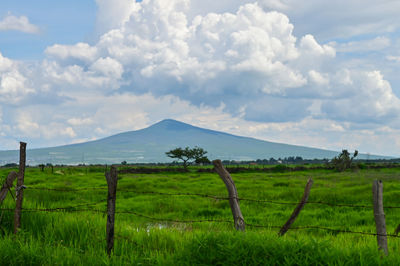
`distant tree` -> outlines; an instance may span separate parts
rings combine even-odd
[[[210,160],[205,156],[201,157],[199,157],[195,159],[195,163],[198,164],[209,164],[210,162]]]
[[[350,157],[350,152],[349,154],[348,150],[344,149],[339,155],[335,157],[331,160],[331,164],[335,169],[336,170],[340,172],[344,171],[353,167],[353,159],[358,155],[358,151],[356,149],[352,157]]]
[[[296,156],[295,161],[298,162],[302,162],[303,160],[304,159],[300,156]]]
[[[192,162],[199,163],[208,163],[209,161],[207,157],[206,158],[207,151],[197,146],[193,148],[187,147],[183,149],[179,147],[169,151],[165,153],[168,157],[181,160],[183,163],[184,169],[187,170],[188,163]]]
[[[46,164],[47,167],[51,167],[51,172],[54,173],[54,168],[53,164],[49,163]]]
[[[127,161],[123,161],[122,160],[121,165],[127,165]]]
[[[277,160],[272,157],[269,159],[269,163],[272,164],[276,164],[277,162]]]

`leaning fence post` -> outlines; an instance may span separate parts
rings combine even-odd
[[[105,174],[108,186],[107,207],[107,219],[106,232],[107,250],[107,254],[110,256],[113,249],[114,241],[114,232],[115,210],[116,199],[117,179],[117,170],[115,166],[111,166],[110,172],[108,172]]]
[[[16,205],[14,217],[14,234],[17,234],[18,231],[21,226],[21,215],[22,211],[23,195],[23,189],[25,188],[24,183],[25,164],[26,162],[26,143],[22,142],[20,142],[20,152],[19,169],[17,181],[16,192]]]
[[[383,251],[385,255],[388,255],[387,236],[385,220],[385,216],[383,208],[383,184],[381,180],[375,180],[373,183],[373,188],[372,186],[373,193],[374,215],[376,226],[378,249]]]
[[[238,195],[234,182],[229,173],[224,167],[222,164],[221,160],[213,160],[214,168],[221,178],[225,184],[229,194],[229,201],[233,216],[236,230],[245,231],[245,224],[243,216],[240,209]]]
[[[283,236],[289,229],[292,224],[293,224],[300,212],[302,210],[308,199],[313,182],[314,181],[310,178],[307,183],[305,188],[303,196],[300,202],[295,209],[290,217],[287,222],[283,225],[278,234],[279,236]]]
[[[12,187],[13,181],[17,178],[18,174],[14,171],[10,172],[0,191],[0,205],[3,202],[7,194],[8,190]]]

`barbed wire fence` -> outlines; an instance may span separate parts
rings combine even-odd
[[[198,193],[188,193],[184,192],[174,193],[163,192],[153,191],[144,191],[128,189],[117,189],[117,192],[127,192],[137,194],[148,194],[168,196],[182,196],[210,198],[216,200],[229,200],[230,198],[228,197],[213,195]],[[103,190],[107,190],[107,187],[89,187],[85,188],[69,189],[52,188],[34,187],[30,187],[27,189],[32,190],[48,191],[67,192],[94,191]],[[340,204],[332,203],[321,201],[307,201],[307,205],[311,205],[315,204],[318,205],[326,205],[332,207],[338,207],[361,208],[366,208],[373,209],[373,205],[347,204]],[[246,201],[260,203],[266,203],[282,205],[296,205],[299,203],[297,202],[278,201],[272,200],[264,200],[249,198],[242,197],[238,197],[238,201]],[[400,209],[400,206],[384,206],[385,209]]]
[[[92,209],[75,209],[77,208],[93,206],[106,202],[104,199],[96,202],[62,207],[50,208],[24,208],[23,212],[57,212],[68,213],[83,212],[107,214],[106,210]],[[115,211],[116,214],[129,214],[155,221],[179,223],[222,223],[233,224],[233,221],[229,220],[215,220],[211,219],[197,220],[183,220],[173,219],[154,217],[133,211]],[[341,233],[350,233],[376,236],[380,234],[368,232],[360,232],[342,229],[329,228],[318,226],[301,226],[299,227],[291,227],[290,230],[317,229]],[[142,192],[130,190],[128,192],[134,192],[138,194],[151,194],[169,196],[198,196],[221,200],[229,200],[229,197],[223,197],[193,193],[174,193],[152,192]],[[344,204],[332,204],[324,202],[307,202],[307,204],[323,204],[333,207],[374,208],[373,206]],[[294,202],[285,202],[239,198],[239,200],[266,203],[292,205],[299,204]],[[80,189],[52,189],[28,187],[29,190],[57,191],[68,192],[83,191]],[[268,225],[252,224],[246,223],[246,226],[257,228],[265,228],[270,229],[275,228],[279,229],[282,226],[274,225]],[[16,209],[10,208],[0,208],[0,211],[13,211]],[[386,236],[400,238],[400,235],[390,234]],[[97,188],[85,188],[84,191],[97,190]],[[385,208],[400,208],[400,206],[385,206]],[[126,190],[117,190],[121,192]]]
[[[111,188],[107,186],[76,188],[49,188],[32,186],[27,188],[24,185],[16,186],[16,197],[11,193],[12,184],[4,182],[2,190],[10,192],[14,200],[18,197],[18,192],[23,189],[42,191],[68,192],[97,191],[104,191],[114,189],[118,193],[129,193],[151,195],[156,195],[166,197],[174,197],[178,196],[185,197],[197,197],[208,198],[216,200],[225,200],[229,201],[232,209],[234,220],[200,219],[181,220],[162,217],[155,217],[132,210],[116,211],[114,205],[114,211],[110,214],[110,204],[109,202],[106,210],[96,209],[92,208],[100,204],[104,204],[111,199],[109,194],[106,200],[99,201],[68,206],[49,208],[24,208],[20,211],[35,213],[47,212],[68,213],[86,212],[89,213],[98,213],[110,215],[120,214],[131,215],[153,221],[182,224],[207,223],[221,223],[234,225],[237,230],[244,231],[244,225],[253,228],[280,229],[279,235],[283,235],[282,232],[283,226],[275,225],[265,225],[261,224],[243,223],[242,227],[238,226],[237,215],[234,210],[235,206],[240,209],[238,202],[265,203],[283,205],[298,205],[291,217],[285,225],[289,224],[286,230],[318,230],[338,233],[355,234],[369,236],[376,236],[378,240],[378,248],[383,250],[387,255],[387,246],[381,246],[380,242],[388,237],[395,238],[399,238],[400,225],[394,234],[387,234],[383,215],[384,232],[379,231],[377,221],[377,233],[356,231],[340,228],[332,228],[321,226],[302,226],[292,227],[291,225],[299,214],[302,208],[306,205],[323,205],[335,208],[361,208],[374,209],[375,219],[376,217],[376,204],[372,205],[333,203],[321,201],[308,201],[308,195],[311,185],[309,186],[308,193],[305,189],[305,194],[300,202],[291,202],[271,200],[256,199],[243,197],[238,197],[233,181],[225,168],[223,174],[219,173],[226,185],[229,193],[228,197],[207,194],[182,192],[174,193],[155,191],[143,191],[132,189],[117,189],[115,181],[115,188]],[[107,221],[107,251],[110,255],[113,248],[114,234],[114,220],[109,225]],[[0,223],[3,216],[3,212],[7,211],[11,212],[16,210],[11,208],[1,208],[5,196],[1,199],[0,206],[1,213]],[[384,209],[400,209],[400,206],[382,206],[381,213]],[[115,235],[116,238],[128,240],[126,236]],[[231,194],[230,188],[231,184],[236,192],[236,194]],[[226,174],[231,180],[226,181],[222,175]],[[224,170],[222,164],[218,164],[214,166]],[[16,178],[15,172],[11,177]],[[115,204],[116,194],[113,199]],[[382,193],[378,196],[382,199]],[[115,170],[115,180],[117,174]]]

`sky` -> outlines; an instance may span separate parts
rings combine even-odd
[[[28,142],[28,149],[75,143],[103,138],[121,132],[140,129],[167,118],[175,119],[197,126],[270,141],[336,150],[347,149],[367,153],[400,157],[400,19],[398,15],[400,1],[392,0],[374,1],[370,0],[306,1],[284,0],[145,0],[136,2],[132,0],[1,0],[0,5],[0,150],[18,149],[20,141]]]

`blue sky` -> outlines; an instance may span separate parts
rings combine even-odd
[[[47,47],[56,43],[71,44],[82,41],[88,42],[93,41],[94,36],[96,13],[96,2],[89,0],[75,0],[67,1],[61,0],[57,1],[45,0],[27,1],[29,0],[2,0],[0,3],[0,17],[4,18],[9,14],[16,16],[26,16],[32,24],[37,25],[40,29],[39,34],[27,34],[16,30],[4,31],[0,31],[0,43],[1,51],[3,55],[13,59],[27,60],[32,59],[39,59],[43,58],[43,52]]]
[[[397,13],[400,8],[399,1],[346,0],[330,1],[311,0],[306,2],[291,0],[149,0],[138,2],[128,0],[58,1],[43,0],[33,1],[2,0],[0,4],[0,150],[17,148],[19,140],[27,141],[31,148],[67,144],[96,139],[124,131],[140,129],[168,117],[199,126],[272,141],[337,150],[345,148],[367,153],[400,156],[400,20]]]

